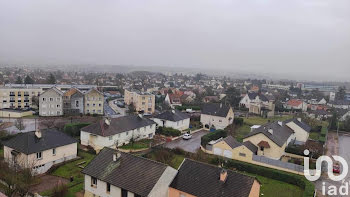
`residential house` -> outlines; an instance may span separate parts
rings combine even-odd
[[[203,98],[203,102],[208,103],[213,102],[216,103],[214,102],[219,102],[220,100],[219,96],[206,96]]]
[[[77,141],[73,138],[69,136],[62,132],[58,131],[54,129],[48,129],[46,130],[39,130],[30,132],[22,133],[7,141],[3,141],[4,149],[4,156],[5,160],[12,166],[17,166],[21,168],[32,168],[32,172],[36,174],[40,174],[44,173],[48,170],[54,165],[73,159],[77,157]]]
[[[253,92],[250,92],[245,95],[241,100],[239,104],[242,107],[248,108],[249,109],[249,113],[251,113],[268,117],[274,116],[275,106],[274,102],[275,100],[273,96],[272,95]]]
[[[126,105],[130,105],[132,104],[135,108],[136,111],[145,113],[146,114],[153,114],[155,110],[155,95],[149,93],[143,92],[141,92],[137,90],[131,90],[125,89],[124,94],[124,101]]]
[[[103,115],[104,113],[104,98],[103,93],[94,88],[93,88],[89,90],[84,94],[84,114],[94,114]]]
[[[101,120],[96,123],[92,124],[81,129],[81,133],[80,137],[82,145],[94,147],[93,148],[97,151],[101,150],[104,147],[112,147],[121,146],[129,143],[132,138],[136,141],[142,139],[151,139],[155,135],[156,125],[154,121],[148,119],[141,116],[130,115],[116,118],[108,119]]]
[[[284,108],[286,109],[297,110],[301,110],[302,112],[306,112],[308,107],[307,103],[305,101],[298,99],[293,99],[289,100],[285,105],[284,103]]]
[[[165,103],[169,105],[170,107],[174,109],[177,106],[182,106],[181,97],[181,95],[179,94],[170,94],[168,93],[165,98]]]
[[[84,98],[82,93],[77,89],[76,88],[72,88],[63,93],[63,113],[66,115],[76,115],[80,113],[83,113],[83,102],[81,102],[82,108],[81,112],[78,107],[78,109],[76,109],[77,107],[73,105],[72,107],[71,97],[77,93],[78,93],[82,96],[82,100]],[[78,101],[79,103],[79,100]]]
[[[228,137],[209,142],[209,143],[205,148],[207,153],[213,154],[225,157],[232,159],[242,160],[244,161],[245,160],[250,161],[253,156],[257,154],[258,147],[257,147],[249,141],[242,143],[239,142],[231,136],[228,136]]]
[[[258,147],[257,155],[259,155],[267,157],[278,160],[285,153],[285,149],[291,141],[295,139],[294,133],[292,129],[285,125],[281,122],[271,122],[273,123],[268,123],[254,130],[244,137],[243,142],[249,141],[257,147]]]
[[[255,129],[245,136],[243,140],[244,143],[248,141],[258,148],[257,155],[268,157],[274,159],[280,159],[285,153],[285,149],[290,143],[297,144],[304,144],[308,140],[311,127],[305,123],[300,119],[291,119],[283,122],[280,121],[276,122],[270,122]]]
[[[175,178],[171,183],[169,187],[169,197],[259,197],[260,193],[260,184],[256,178],[236,172],[230,170],[226,170],[213,165],[211,165],[189,159],[185,159],[181,165]]]
[[[57,88],[53,87],[54,88],[49,89],[41,94],[39,97],[39,115],[42,116],[62,116],[63,114],[63,93],[59,90]]]
[[[328,106],[333,107],[339,109],[350,109],[350,101],[346,100],[336,100],[334,101],[329,101],[327,104]]]
[[[166,111],[157,115],[152,118],[153,121],[157,123],[157,126],[166,127],[168,127],[182,131],[188,129],[190,124],[190,116],[177,110],[173,110],[169,111]]]
[[[74,114],[84,114],[84,100],[85,96],[82,92],[78,90],[73,94],[70,97],[70,106],[71,112],[72,110]]]
[[[171,182],[174,178],[177,172],[178,171],[164,164],[141,157],[135,156],[131,154],[120,152],[110,148],[103,148],[97,156],[83,169],[85,197],[92,197],[96,196],[107,197],[153,197],[168,197],[168,188]]]
[[[209,103],[203,105],[202,108],[201,112],[200,121],[204,127],[208,128],[223,129],[227,127],[229,125],[233,123],[234,117],[234,113],[232,107],[225,105],[217,103]]]

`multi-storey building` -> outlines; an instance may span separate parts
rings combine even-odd
[[[84,113],[87,114],[96,114],[103,115],[104,111],[103,112],[104,106],[104,98],[103,93],[99,92],[97,89],[93,88],[92,88],[84,94]]]
[[[41,94],[39,98],[39,115],[42,116],[59,116],[63,115],[63,93],[59,90],[54,87],[50,89]]]
[[[19,88],[7,87],[1,87],[0,90],[0,108],[37,108],[38,106],[33,101],[33,97],[39,97],[42,92],[40,88],[30,87]]]
[[[124,102],[128,105],[133,104],[135,108],[136,111],[141,111],[147,114],[153,114],[155,110],[155,95],[149,93],[141,92],[137,90],[129,90],[125,89],[124,98]]]

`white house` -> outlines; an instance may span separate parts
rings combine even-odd
[[[232,107],[221,104],[211,103],[207,104],[206,104],[202,106],[200,121],[204,127],[208,128],[223,129],[227,127],[229,125],[233,123],[234,117],[234,113]]]
[[[168,93],[165,98],[165,103],[169,105],[170,106],[172,107],[170,108],[175,108],[177,106],[182,106],[181,97],[180,95],[176,94],[170,94]]]
[[[4,155],[5,161],[9,163],[11,167],[12,166],[17,166],[21,168],[31,168],[34,175],[35,174],[41,174],[47,172],[54,164],[58,164],[75,158],[77,157],[77,140],[69,136],[62,132],[58,131],[54,129],[49,129],[41,131],[39,130],[30,132],[22,133],[11,139],[7,141],[3,142],[4,146]]]
[[[190,116],[185,113],[183,113],[177,110],[173,110],[169,111],[166,111],[162,113],[157,115],[153,118],[150,118],[155,122],[156,122],[158,126],[164,127],[168,127],[182,131],[188,129],[190,124]]]
[[[84,183],[85,197],[91,197],[95,196],[106,197],[164,197],[168,197],[168,188],[171,183],[177,174],[177,170],[159,162],[156,162],[148,159],[117,151],[110,148],[103,148],[97,156],[84,168],[82,172],[84,175]]]
[[[292,119],[284,121],[284,124],[294,131],[295,140],[299,142],[304,143],[308,140],[310,131],[311,131],[311,127],[305,123],[303,122],[302,122],[301,118],[296,118],[298,119],[293,118],[295,119]]]
[[[125,116],[111,119],[107,119],[101,120],[96,123],[92,124],[81,129],[81,135],[80,137],[82,145],[94,147],[93,148],[97,151],[101,150],[104,147],[112,147],[121,146],[129,143],[132,138],[136,141],[142,139],[151,139],[155,134],[156,127],[156,123],[153,121],[141,116],[130,115],[132,116]]]

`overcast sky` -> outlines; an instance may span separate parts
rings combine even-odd
[[[198,0],[52,0],[0,0],[0,63],[62,64],[113,64],[118,65],[198,67],[258,72],[288,73],[298,76],[311,74],[315,78],[329,74],[328,79],[340,80],[349,79],[350,67],[350,0],[344,0]]]

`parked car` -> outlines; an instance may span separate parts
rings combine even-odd
[[[333,165],[333,173],[338,173],[339,175],[340,171],[340,166],[338,164],[334,164],[336,165]]]
[[[184,140],[188,140],[192,138],[192,135],[187,133],[182,136],[182,137]]]

